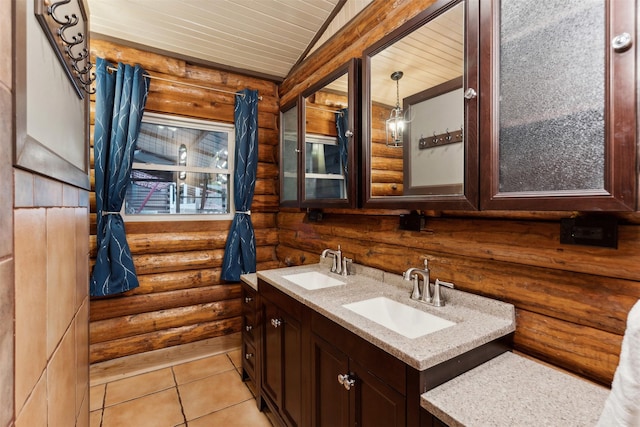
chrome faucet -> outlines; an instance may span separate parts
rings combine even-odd
[[[436,307],[441,307],[445,305],[445,302],[441,294],[441,287],[443,286],[453,289],[455,284],[437,279],[436,280],[433,286],[433,294],[431,294],[430,283],[430,275],[428,267],[428,261],[424,259],[424,269],[414,268],[408,268],[403,274],[404,280],[413,281],[413,289],[410,298],[422,302],[430,304]],[[419,280],[419,276],[421,276],[423,284],[422,291],[420,293]]]
[[[342,254],[340,245],[338,245],[338,250],[336,251],[329,249],[324,249],[320,257],[325,258],[329,255],[331,255],[333,259],[332,262],[332,266],[330,271],[338,274],[342,274]]]

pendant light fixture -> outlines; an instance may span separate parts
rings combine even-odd
[[[391,111],[389,119],[386,120],[386,145],[390,147],[397,147],[401,148],[403,145],[403,133],[405,124],[404,113],[400,105],[399,85],[399,81],[403,76],[403,71],[394,71],[390,76],[392,80],[396,82],[396,87],[397,95],[396,106]]]

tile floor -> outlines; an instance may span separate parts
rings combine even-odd
[[[90,390],[90,427],[123,427],[127,426],[146,427],[213,427],[217,426],[232,427],[237,426],[268,427],[272,426],[267,417],[257,409],[254,397],[247,385],[241,381],[241,351],[237,351],[216,355],[97,385],[92,386]]]

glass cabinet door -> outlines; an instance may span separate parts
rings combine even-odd
[[[280,119],[281,126],[280,137],[280,164],[280,205],[285,206],[298,206],[300,198],[299,197],[298,171],[300,152],[298,145],[298,103],[281,112]]]
[[[481,209],[590,210],[635,210],[635,56],[633,42],[625,43],[625,35],[635,35],[635,8],[632,0],[576,0],[572,1],[508,0],[482,1],[481,56],[481,72],[491,77],[480,90],[481,138]]]
[[[357,188],[356,170],[357,158],[356,146],[357,122],[357,60],[354,59],[340,67],[302,94],[301,108],[303,120],[301,134],[303,141],[301,145],[304,162],[303,174],[304,178],[301,182],[301,206],[309,208],[336,207],[355,207],[357,202],[356,192]]]

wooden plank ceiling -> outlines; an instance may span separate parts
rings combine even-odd
[[[343,7],[344,0],[182,0],[88,0],[91,33],[95,37],[100,35],[129,42],[201,61],[272,77],[276,80],[281,80],[285,77],[325,26],[325,22]],[[359,9],[345,8],[346,12]]]

